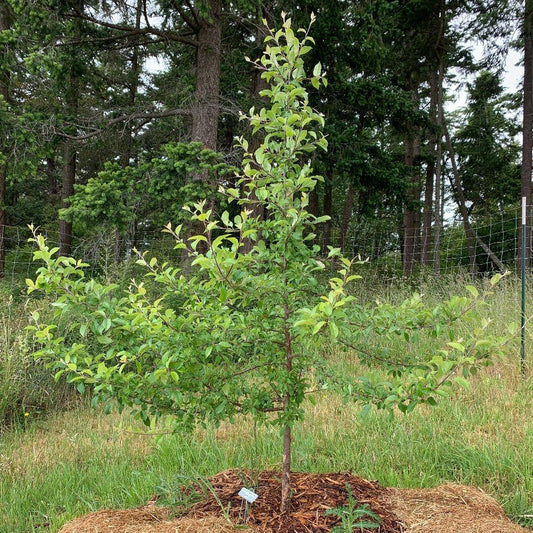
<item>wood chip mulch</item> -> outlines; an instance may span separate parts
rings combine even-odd
[[[299,473],[291,473],[291,485],[292,489],[291,508],[289,513],[280,514],[281,474],[275,471],[263,471],[255,476],[247,471],[230,470],[222,472],[211,478],[207,498],[196,504],[186,516],[197,517],[215,514],[220,515],[222,509],[229,513],[230,520],[235,524],[244,523],[244,508],[242,498],[238,496],[239,490],[245,486],[254,490],[259,496],[251,507],[247,523],[255,531],[262,531],[266,533],[321,533],[330,532],[333,527],[341,524],[340,518],[331,515],[325,516],[324,512],[329,509],[345,507],[348,502],[346,484],[350,485],[352,493],[359,505],[366,504],[381,520],[379,528],[360,530],[366,533],[402,533],[406,531],[405,526],[385,503],[389,491],[377,483],[346,473],[317,474]],[[205,484],[202,491],[206,493]]]

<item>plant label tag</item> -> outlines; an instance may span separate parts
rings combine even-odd
[[[254,492],[253,491],[243,487],[239,492],[238,495],[252,505],[258,497],[258,495]]]

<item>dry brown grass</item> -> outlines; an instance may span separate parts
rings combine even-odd
[[[35,472],[45,472],[47,468],[52,467],[60,463],[76,463],[82,466],[84,462],[96,454],[106,456],[121,449],[133,459],[145,457],[153,447],[153,438],[149,436],[136,435],[134,439],[129,431],[122,429],[131,423],[131,419],[125,414],[113,413],[107,416],[100,411],[87,408],[75,410],[55,413],[42,422],[38,422],[27,432],[17,434],[17,452],[9,455],[0,455],[0,473],[19,478],[29,475],[35,477]]]

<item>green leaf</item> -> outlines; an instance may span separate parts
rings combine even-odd
[[[314,335],[318,333],[326,323],[325,321],[318,321],[313,328],[312,333],[312,335]]]

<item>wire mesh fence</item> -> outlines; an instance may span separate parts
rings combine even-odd
[[[473,249],[469,251],[464,222],[458,217],[451,218],[440,228],[432,227],[430,232],[425,236],[421,229],[408,236],[398,229],[399,224],[393,220],[366,222],[350,227],[346,240],[345,254],[366,257],[370,262],[398,271],[404,270],[405,252],[409,248],[412,253],[412,261],[415,267],[424,267],[437,273],[448,274],[461,270],[470,269],[474,263],[476,272],[481,273],[503,269],[514,270],[518,263],[520,249],[519,245],[520,227],[520,209],[518,208],[470,222],[473,238]],[[337,243],[341,240],[337,233],[334,239]],[[426,239],[427,246],[423,246]]]
[[[383,273],[384,281],[388,274],[405,274],[405,249],[411,248],[413,267],[410,272],[414,273],[422,269],[442,275],[471,270],[473,258],[477,273],[488,273],[505,268],[516,272],[519,261],[520,212],[518,208],[470,222],[475,239],[474,246],[469,250],[463,221],[456,217],[450,217],[441,229],[432,228],[428,247],[424,248],[422,230],[411,235],[412,243],[402,232],[396,220],[367,220],[351,224],[343,239],[339,228],[332,227],[328,243],[336,247],[343,243],[346,256],[359,256]],[[176,243],[171,236],[153,228],[139,226],[135,235],[120,235],[116,232],[103,230],[92,233],[90,237],[74,238],[72,244],[72,255],[86,261],[94,272],[108,271],[111,267],[132,261],[135,255],[134,250],[147,251],[156,256],[168,260],[180,260],[180,253],[173,249]],[[25,278],[34,276],[37,265],[33,260],[35,244],[30,241],[32,235],[29,227],[5,226],[4,231],[5,263],[2,283],[23,283]],[[57,232],[39,229],[45,236],[50,247],[57,246]],[[318,234],[317,244],[321,244],[322,235]]]

